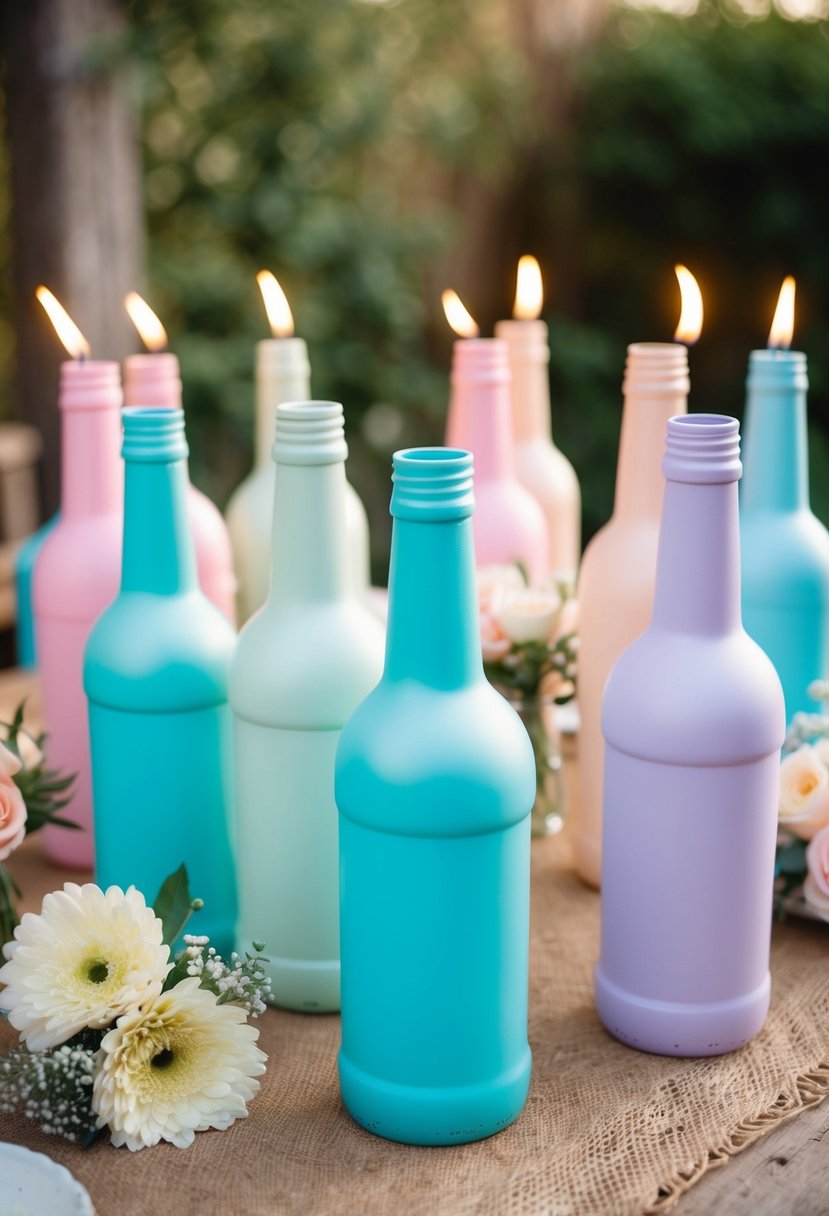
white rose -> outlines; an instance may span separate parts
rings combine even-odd
[[[507,593],[497,611],[497,616],[502,628],[513,643],[520,644],[532,641],[548,642],[555,632],[562,605],[561,597],[553,591],[544,592],[529,589]]]

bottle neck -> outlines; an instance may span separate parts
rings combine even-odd
[[[549,362],[548,327],[543,321],[506,320],[496,323],[495,335],[507,342],[511,387],[512,423],[516,444],[540,440],[552,441],[551,410],[549,384]]]
[[[256,410],[255,469],[271,469],[277,407],[282,403],[307,401],[310,396],[310,367],[306,343],[300,338],[273,338],[258,342],[256,350]]]
[[[347,553],[345,509],[346,482],[344,462],[309,465],[278,463],[275,484],[272,536],[272,565],[268,609],[315,601],[345,600],[351,592]]]
[[[744,473],[742,499],[743,509],[794,511],[809,508],[807,408],[807,384],[805,357],[801,352],[777,351],[758,351],[751,354],[746,408]]]
[[[62,364],[59,402],[61,415],[61,509],[64,519],[79,519],[92,516],[120,512],[123,506],[123,467],[120,457],[121,422],[120,409],[122,399],[118,364],[99,361],[73,361]]]
[[[197,588],[195,553],[187,504],[188,472],[185,458],[168,462],[126,461],[124,513],[124,540],[121,590],[127,592],[149,592],[161,595],[184,594]]]
[[[499,339],[465,339],[455,342],[453,350],[451,418],[449,444],[472,451],[476,483],[509,480],[514,477],[514,459],[509,372],[506,343]]]
[[[483,679],[475,571],[472,520],[468,518],[428,522],[396,517],[393,525],[389,585],[389,608],[385,676],[389,681],[412,679],[444,692],[466,686]]]

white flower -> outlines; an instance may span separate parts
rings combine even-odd
[[[779,823],[803,839],[808,840],[829,821],[829,773],[822,757],[826,752],[805,744],[782,760],[780,773]]]
[[[40,914],[26,913],[15,931],[15,940],[6,944],[3,951],[8,960],[0,970],[0,983],[7,985],[0,995],[0,1008],[9,1011],[9,1020],[32,1051],[43,1050],[66,1041],[84,1027],[104,1028],[125,1010],[159,995],[168,969],[169,947],[162,943],[162,923],[132,886],[125,892],[113,885],[105,892],[93,884],[66,883],[63,889],[46,895]]]
[[[231,1004],[218,1004],[215,995],[199,986],[199,978],[186,978],[141,1009],[124,1014],[103,1039],[93,1086],[92,1104],[100,1127],[109,1126],[112,1144],[136,1150],[163,1140],[183,1148],[193,1142],[195,1132],[211,1128],[224,1129],[247,1114],[247,1104],[259,1090],[258,1076],[264,1072],[266,1056],[256,1045],[259,1030],[247,1024],[245,1010]]]
[[[518,567],[514,565],[502,564],[504,565],[492,564],[477,568],[476,574],[479,605],[482,611],[491,612],[497,611],[498,606],[508,592],[519,590],[525,587],[525,581]]]
[[[555,630],[563,602],[557,592],[523,589],[506,594],[496,613],[500,624],[512,642],[518,644],[534,641],[549,642]]]

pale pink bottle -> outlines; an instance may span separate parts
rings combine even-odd
[[[117,594],[120,581],[123,508],[123,467],[120,455],[122,395],[118,363],[80,360],[62,363],[59,402],[61,417],[61,507],[59,521],[45,542],[35,568],[33,590],[36,641],[50,766],[76,776],[72,800],[62,815],[80,824],[84,831],[45,827],[42,833],[44,851],[51,860],[65,866],[92,869],[94,856],[88,716],[82,678],[84,648],[93,622]]]
[[[507,343],[511,385],[511,400],[515,450],[515,464],[517,477],[542,506],[548,531],[548,566],[550,571],[570,581],[575,580],[581,551],[581,503],[579,483],[571,463],[553,441],[550,404],[548,327],[543,320],[511,319],[498,322],[494,333]]]
[[[659,527],[664,484],[660,469],[666,422],[673,415],[686,413],[689,388],[687,347],[671,344],[632,344],[628,350],[623,386],[624,402],[613,514],[609,522],[590,540],[582,560],[578,584],[580,641],[578,695],[581,723],[578,747],[578,799],[573,806],[575,862],[580,876],[593,887],[600,884],[604,744],[601,731],[601,700],[609,671],[620,653],[648,626],[652,609]]]
[[[478,566],[519,562],[525,567],[531,583],[538,584],[549,572],[547,528],[541,506],[516,477],[509,388],[510,382],[506,343],[499,339],[462,339],[454,342],[451,381],[452,389],[445,441],[448,447],[467,449],[473,453],[476,490],[476,509],[473,519],[476,559]]]
[[[770,990],[769,957],[779,781],[779,752],[786,728],[782,688],[770,660],[742,628],[740,608],[740,551],[737,484],[741,473],[738,423],[722,415],[692,415],[669,420],[663,471],[666,479],[652,624],[615,663],[606,687],[602,719],[606,742],[602,888],[601,956],[596,971],[596,1003],[605,1028],[622,1041],[641,1050],[671,1055],[698,1056],[719,1054],[741,1046],[759,1030],[767,1014]]]
[[[188,508],[195,548],[199,585],[204,593],[233,624],[236,619],[236,584],[230,538],[222,515],[210,499],[190,483],[188,490]],[[171,351],[128,356],[124,363],[124,405],[130,407],[182,408],[182,390],[178,358]]]

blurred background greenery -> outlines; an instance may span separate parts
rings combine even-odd
[[[386,557],[389,456],[398,445],[440,441],[446,409],[451,338],[439,306],[440,289],[454,286],[486,332],[511,310],[516,258],[525,251],[538,256],[546,282],[555,436],[582,479],[586,537],[605,521],[611,509],[625,344],[671,338],[680,305],[672,265],[684,261],[701,282],[706,308],[704,336],[691,353],[692,407],[740,414],[748,351],[765,343],[781,278],[791,272],[798,280],[797,347],[810,355],[813,505],[829,520],[829,354],[820,319],[829,315],[829,228],[822,184],[829,152],[829,45],[826,22],[706,0],[688,16],[587,0],[401,0],[375,4],[364,0],[134,0],[125,35],[99,40],[89,69],[121,72],[141,118],[148,253],[148,299],[163,319],[182,367],[194,479],[222,505],[249,466],[253,432],[253,344],[268,333],[254,274],[269,266],[288,292],[299,332],[311,346],[314,395],[344,401],[351,449],[351,474],[374,523],[375,575],[382,579]],[[9,313],[11,248],[0,235],[0,408],[13,410],[8,386],[16,347]],[[8,209],[8,170],[0,161],[0,232]]]

